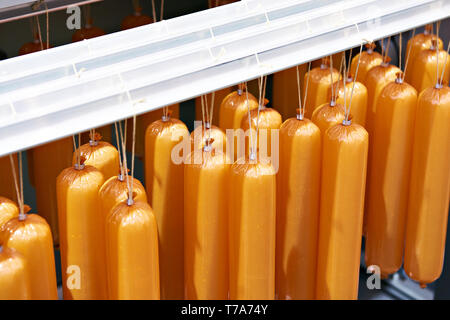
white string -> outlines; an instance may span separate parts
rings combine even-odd
[[[302,115],[303,117],[306,111],[306,105],[308,90],[309,82],[311,67],[311,62],[308,62],[308,67],[307,80],[305,88],[305,94],[303,104],[303,111]]]
[[[23,217],[23,199],[22,199],[20,194],[17,176],[15,168],[15,164],[14,161],[13,156],[11,153],[9,156],[10,160],[12,173],[13,173],[14,183],[16,191],[16,195],[19,206],[20,214],[22,214],[22,219]]]
[[[119,155],[119,166],[122,177],[123,177],[123,170],[122,159],[121,157],[123,156],[121,150],[119,134],[118,133],[117,122],[114,122],[115,133],[116,137],[117,147]]]
[[[363,46],[363,42],[361,42],[359,56],[357,65],[353,79],[353,83],[351,93],[349,105],[348,112],[346,112],[346,121],[348,122],[351,109],[353,93],[354,91],[356,80],[359,68],[362,51]],[[344,90],[345,90],[346,85],[344,82]],[[345,96],[345,92],[344,92],[344,96]],[[343,98],[346,99],[345,97]]]
[[[152,13],[154,22],[158,22],[157,21],[156,9],[154,0],[151,0],[152,6]]]
[[[411,49],[412,48],[412,44],[411,46],[409,46],[405,62],[404,73],[403,71],[402,83],[404,80],[405,76],[409,61]],[[413,39],[415,34],[416,29],[413,29],[413,31],[411,39]]]
[[[331,91],[332,101],[335,101],[333,100],[334,96],[334,90],[333,86],[334,88],[333,75],[333,67],[332,54],[330,57],[330,70],[331,86]]]
[[[248,91],[247,86],[247,82],[245,82],[246,92],[246,99],[248,115],[249,128],[250,136],[250,159],[254,153],[253,147],[254,149],[253,142],[253,137],[251,127],[251,116],[249,104]]]
[[[299,69],[297,64],[296,68],[297,84],[298,97],[299,109],[301,115],[302,106],[301,95],[300,81],[299,70]]]

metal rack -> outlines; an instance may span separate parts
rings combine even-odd
[[[448,17],[450,13],[450,1],[440,0],[244,0],[239,2],[156,23],[150,25],[3,61],[0,66],[0,156],[73,134],[194,97],[202,94],[291,67],[317,58],[357,46],[362,42],[378,39]]]

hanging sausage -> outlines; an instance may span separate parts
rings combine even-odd
[[[242,118],[247,114],[248,107],[252,110],[258,107],[258,101],[252,94],[247,91],[247,86],[240,84],[238,90],[232,92],[225,97],[220,105],[219,126],[222,130],[231,129],[237,129],[241,127]],[[247,104],[247,95],[248,97],[249,107]]]
[[[364,83],[367,89],[368,98],[366,119],[366,123],[365,128],[371,136],[373,132],[373,125],[375,117],[377,102],[381,92],[388,83],[395,81],[397,73],[402,71],[399,68],[389,63],[390,57],[386,56],[383,63],[370,69],[367,74]]]
[[[336,103],[336,99],[337,93],[336,91],[337,85],[335,85],[341,81],[339,78],[335,83],[334,76],[330,69],[329,75],[330,79],[329,83],[333,83],[333,85],[329,87],[330,93],[329,102],[322,104],[316,108],[312,114],[311,120],[318,126],[322,134],[322,139],[325,135],[325,131],[329,128],[336,124],[340,123],[344,120],[345,112],[345,108],[343,104]]]
[[[206,144],[208,138],[212,138],[213,140],[212,144],[212,148],[224,154],[226,153],[226,143],[227,139],[225,134],[223,130],[213,125],[211,126],[209,122],[206,122],[205,125],[198,126],[192,131],[190,136],[191,142],[191,148],[193,151],[198,150],[203,150]]]
[[[121,24],[121,30],[126,30],[145,25],[152,23],[153,23],[153,19],[149,16],[142,14],[142,8],[139,4],[139,0],[133,0],[133,3],[134,13],[124,18]]]
[[[315,291],[319,210],[321,151],[321,136],[320,129],[309,119],[304,118],[304,111],[299,100],[300,107],[296,118],[286,119],[280,129],[280,163],[277,175],[277,193],[276,269],[276,291],[278,299],[315,299]]]
[[[337,124],[343,122],[345,114],[345,109],[343,105],[335,102],[336,101],[331,101],[324,104],[317,108],[312,115],[312,121],[318,126],[322,133],[324,138],[325,131],[329,128]]]
[[[257,140],[261,143],[266,144],[266,148],[260,149],[259,152],[265,151],[265,156],[272,156],[272,140],[274,131],[279,129],[282,123],[282,118],[279,112],[275,109],[266,107],[266,106],[269,101],[267,99],[261,98],[265,100],[258,108],[252,110],[244,116],[241,122],[241,128],[245,131],[251,129],[248,122],[251,122],[252,127],[255,128],[258,126],[258,135]],[[246,154],[248,155],[250,151],[250,139],[246,139]],[[250,131],[252,136],[256,136],[256,132],[254,129]],[[263,85],[265,87],[265,81]]]
[[[382,277],[395,273],[401,266],[403,261],[404,235],[407,211],[409,178],[412,149],[414,122],[416,113],[417,93],[413,87],[403,81],[403,74],[398,72],[396,80],[386,85],[378,98],[375,117],[372,140],[371,166],[368,175],[366,214],[367,221],[366,225],[365,260],[367,266],[376,265],[380,268]]]
[[[56,275],[52,236],[49,226],[43,218],[35,214],[29,214],[23,213],[4,224],[1,231],[0,242],[5,246],[16,250],[22,254],[27,263],[28,277],[31,291],[30,294],[30,299],[35,300],[57,300],[57,294]]]
[[[30,272],[26,261],[24,257],[17,251],[4,246],[0,242],[0,300],[27,300],[31,298],[31,290],[28,276]]]
[[[323,140],[322,168],[319,233],[316,299],[356,299],[358,291],[362,231],[365,180],[368,145],[368,133],[362,126],[355,124],[337,124],[326,131]]]
[[[36,52],[50,48],[52,47],[47,45],[46,43],[42,43],[42,45],[39,39],[39,35],[35,33],[34,37],[34,41],[26,43],[20,47],[18,54],[20,55],[24,55]]]
[[[231,167],[229,200],[229,255],[230,299],[266,300],[275,298],[275,258],[276,206],[276,173],[272,164],[261,157],[257,152],[258,140],[258,135],[254,135],[248,156],[238,159]],[[262,105],[263,96],[264,78],[259,81],[260,92],[259,105]],[[253,121],[249,121],[250,130],[252,130]],[[261,124],[258,118],[256,124]]]
[[[350,74],[346,80],[346,100],[343,95],[344,95],[343,80],[339,81],[335,88],[337,97],[336,102],[337,104],[344,105],[344,100],[349,101],[352,94],[352,121],[357,124],[360,124],[361,126],[365,126],[366,119],[367,105],[367,89],[364,84],[358,81],[355,82],[354,89],[353,86],[353,78]],[[351,93],[353,88],[353,94]]]
[[[382,55],[375,51],[376,45],[372,42],[367,44],[366,45],[366,51],[361,52],[361,54],[358,54],[353,57],[351,64],[350,74],[354,75],[359,61],[359,67],[358,76],[356,81],[360,82],[365,83],[365,79],[367,74],[372,68],[381,64],[382,62]]]
[[[11,219],[18,216],[19,212],[19,209],[16,203],[4,197],[0,197],[0,230],[4,224]]]
[[[143,190],[134,190],[135,184],[134,180],[135,140],[132,141],[131,176],[127,175],[127,161],[125,153],[125,144],[122,131],[120,131],[123,161],[121,176],[125,176],[128,193],[126,200],[121,202],[106,214],[106,260],[108,283],[108,295],[110,299],[119,299],[124,300],[135,299],[139,300],[160,299],[159,256],[157,223],[152,209],[147,203],[136,199]],[[103,204],[103,210],[107,209],[104,205],[111,205],[111,199],[107,192],[115,190],[101,190]],[[136,115],[133,115],[133,137],[135,137],[136,129]],[[125,195],[119,190],[118,196],[121,198]]]
[[[145,180],[148,199],[155,215],[158,226],[161,290],[161,299],[183,299],[184,295],[183,237],[183,165],[174,163],[171,157],[172,149],[185,138],[190,136],[188,130],[184,123],[165,114],[162,119],[154,122],[146,129],[145,144]]]
[[[104,181],[103,175],[97,168],[85,164],[84,158],[78,153],[78,159],[74,166],[64,169],[57,178],[57,186],[58,213],[60,232],[60,243],[64,299],[68,300],[91,299],[97,300],[106,299],[107,290],[105,264],[104,224],[99,213],[100,209],[98,192]],[[81,275],[79,281],[70,281],[73,277],[73,271],[75,275],[79,271]],[[72,271],[71,266],[77,266],[78,270]]]
[[[230,206],[229,217],[230,299],[259,300],[274,299],[275,293],[275,257],[276,183],[275,171],[272,165],[256,160],[252,160],[247,157],[244,163],[235,162],[231,167],[229,202]]]
[[[450,59],[447,58],[448,54],[445,50],[437,50],[436,44],[437,46],[436,40],[432,40],[431,48],[422,50],[418,53],[417,53],[410,71],[411,75],[410,80],[411,85],[420,93],[425,89],[434,86],[438,78],[443,72],[443,80],[442,82],[444,86],[448,85],[450,77]],[[438,62],[438,71],[436,66]]]
[[[364,200],[367,158],[368,152],[368,132],[361,126],[351,122],[350,117],[352,98],[346,108],[344,121],[331,127],[325,131],[323,139],[322,154],[321,185],[318,253],[317,268],[316,299],[357,299],[358,291]],[[346,77],[346,69],[344,64],[344,80]],[[347,106],[347,100],[343,105]]]
[[[223,152],[214,148],[212,138],[208,138],[202,150],[196,150],[186,158],[184,172],[184,231],[185,299],[205,299],[224,300],[228,299],[228,201],[226,197],[228,190],[229,161]]]
[[[439,83],[432,87],[425,89],[419,96],[417,106],[417,114],[415,122],[410,183],[408,212],[406,230],[404,269],[408,276],[424,286],[436,280],[442,272],[449,205],[450,183],[450,129],[450,88]]]
[[[308,91],[308,96],[306,108],[307,112],[305,115],[307,118],[311,118],[313,111],[318,107],[328,101],[329,92],[331,84],[330,69],[330,61],[328,57],[327,58],[323,58],[320,67],[312,68],[305,76],[305,82],[309,72],[310,74],[310,79]],[[340,75],[338,71],[333,67],[332,77],[334,81],[338,81],[340,79]],[[306,94],[303,92],[303,96]]]
[[[425,25],[425,29],[423,33],[418,34],[414,36],[414,31],[412,38],[408,41],[407,46],[407,51],[410,51],[410,57],[408,61],[405,66],[405,70],[410,70],[410,71],[414,68],[415,60],[417,54],[426,49],[430,48],[432,44],[432,40],[438,40],[439,49],[441,50],[443,47],[443,43],[441,39],[436,36],[433,32],[433,24]],[[412,83],[412,72],[408,72],[410,73],[405,73],[405,78],[407,83]]]
[[[105,180],[117,174],[119,170],[119,152],[114,146],[107,142],[101,140],[102,136],[98,133],[93,132],[91,135],[91,140],[87,143],[80,146],[78,151],[77,149],[73,154],[72,165],[75,165],[77,162],[77,158],[78,154],[85,159],[84,164],[92,166],[98,169],[102,173]]]
[[[145,202],[128,199],[128,200],[117,205],[106,217],[106,261],[108,281],[108,293],[109,299],[116,300],[158,300],[160,296],[159,271],[158,259],[158,239],[156,219],[150,206]]]
[[[105,31],[100,28],[93,25],[93,20],[91,16],[91,9],[90,5],[85,5],[87,6],[83,6],[85,17],[85,23],[83,28],[79,29],[73,33],[72,38],[72,42],[76,42],[101,36],[105,35]]]
[[[110,178],[104,182],[99,191],[100,208],[102,213],[103,219],[106,219],[107,215],[119,204],[125,201],[128,197],[128,193],[127,178],[131,180],[131,176],[126,177],[121,174]],[[132,178],[134,194],[135,192],[134,199],[137,201],[147,202],[147,197],[145,189],[142,185],[140,181],[135,178]]]

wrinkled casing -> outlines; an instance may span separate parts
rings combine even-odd
[[[146,188],[149,202],[153,209],[158,225],[161,292],[161,299],[184,299],[184,272],[183,209],[183,164],[176,164],[171,161],[171,149],[185,137],[189,137],[188,128],[179,120],[171,118],[167,121],[157,120],[147,128],[145,143],[145,166]]]
[[[374,265],[379,266],[382,275],[386,276],[396,272],[401,266],[403,261],[404,235],[407,211],[409,179],[415,116],[416,116],[417,92],[413,87],[406,83],[391,82],[385,86],[378,100],[374,131],[371,140],[373,151],[371,155],[371,167],[368,173],[366,199],[366,227],[365,260],[367,266]]]
[[[359,278],[363,214],[367,154],[368,150],[368,133],[362,126],[355,124],[347,125],[338,124],[326,130],[323,143],[322,167],[318,250],[316,299],[357,299]]]
[[[184,172],[184,255],[185,286],[186,299],[205,299],[224,300],[228,299],[228,203],[227,194],[229,190],[228,185],[229,165],[226,161],[224,154],[199,151],[187,157]]]
[[[151,208],[146,202],[137,201],[130,206],[126,203],[122,203],[115,207],[107,217],[106,226],[107,269],[109,289],[109,298],[115,300],[158,300],[160,297],[159,274],[158,255],[158,240],[156,220]]]
[[[64,299],[68,300],[89,299],[106,299],[107,286],[106,282],[104,225],[100,209],[98,192],[104,181],[102,173],[93,166],[86,165],[84,169],[78,170],[72,167],[63,170],[57,179],[57,192],[60,233],[60,241],[63,287]],[[71,288],[71,274],[67,268],[71,266],[78,266],[81,274],[80,288]]]
[[[35,300],[57,300],[57,290],[55,264],[52,237],[49,225],[43,218],[35,214],[28,214],[23,222],[16,218],[11,219],[3,226],[0,237],[0,242],[5,246],[16,250],[22,254],[27,264],[28,277],[31,291],[30,294],[30,299]]]
[[[275,299],[275,253],[276,211],[276,178],[274,169],[270,164],[256,163],[249,163],[247,159],[244,164],[232,164],[230,179],[229,206],[229,223],[230,299],[266,300]]]
[[[321,147],[321,137],[320,130],[314,123],[307,119],[299,120],[295,118],[290,118],[283,123],[280,130],[280,164],[277,176],[277,214],[276,249],[276,292],[279,299],[315,299],[315,289],[318,231],[320,185]]]
[[[428,88],[419,94],[414,132],[414,138],[409,195],[409,200],[406,233],[404,268],[409,277],[423,284],[431,283],[439,277],[442,271],[449,206],[450,182],[450,88],[444,87],[440,89]]]
[[[82,145],[77,151],[73,153],[72,164],[74,166],[77,162],[77,153],[80,152],[80,155],[85,157],[85,161],[84,164],[93,166],[99,170],[103,174],[105,181],[111,177],[116,175],[119,171],[119,154],[117,150],[114,146],[107,142],[103,141],[97,141],[98,144],[92,146],[88,143]]]
[[[27,300],[31,298],[31,290],[29,280],[29,273],[28,266],[24,257],[17,251],[4,246],[0,250],[0,300]]]
[[[331,84],[330,67],[326,66],[325,68],[318,67],[310,70],[310,76],[309,80],[307,98],[305,107],[306,109],[305,116],[310,119],[315,109],[328,101],[328,91],[330,90]],[[333,68],[333,82],[339,81],[340,77],[339,71]],[[304,77],[304,81],[305,85],[301,88],[302,90],[302,97],[306,96],[305,95],[306,85],[308,74],[307,72]]]

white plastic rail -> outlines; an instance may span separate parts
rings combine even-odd
[[[0,156],[120,120],[222,88],[278,71],[327,55],[357,46],[365,39],[376,40],[450,16],[450,0],[246,0],[149,25],[0,62]]]

